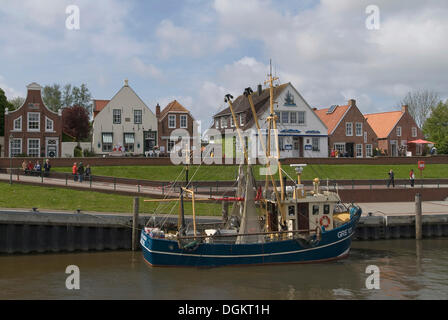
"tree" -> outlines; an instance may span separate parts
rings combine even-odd
[[[62,94],[60,90],[60,85],[56,84],[51,85],[53,86],[48,86],[48,85],[43,88],[43,100],[46,106],[50,108],[51,110],[56,112],[60,109],[62,105],[62,101],[61,96]]]
[[[12,98],[14,99],[9,100],[10,104],[12,104],[12,105],[14,109],[15,110],[21,107],[25,101],[25,98],[21,97],[17,96],[19,97]]]
[[[72,88],[71,84],[66,84],[63,89],[62,96],[62,100],[61,102],[63,107],[65,107],[72,106],[74,101],[72,92]]]
[[[13,105],[9,102],[8,101],[6,97],[5,93],[0,87],[0,136],[4,136],[4,124],[5,110],[7,107],[9,111],[14,109]]]
[[[90,130],[89,115],[88,111],[83,106],[76,106],[68,107],[63,109],[62,117],[63,125],[63,131],[67,134],[76,138],[77,141],[81,141],[83,139],[88,138]]]
[[[437,153],[448,154],[448,100],[446,100],[444,104],[441,100],[436,107],[432,108],[431,116],[427,119],[423,127],[423,131],[427,137],[431,141],[436,143]]]
[[[73,104],[76,105],[81,106],[87,109],[90,114],[91,110],[91,106],[92,108],[91,99],[91,94],[89,90],[85,84],[81,84],[81,88],[75,87],[74,86],[72,92]]]
[[[437,93],[433,91],[425,89],[427,90],[418,90],[413,92],[409,92],[400,102],[400,106],[404,105],[408,105],[409,112],[416,122],[421,129],[430,113],[431,109],[437,105],[441,101]]]

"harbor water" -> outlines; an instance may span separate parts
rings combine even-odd
[[[143,259],[140,251],[136,252],[122,251],[16,255],[0,255],[0,299],[185,299],[202,300],[215,299],[234,300],[243,299],[272,300],[305,299],[448,299],[448,238],[440,239],[425,239],[419,242],[410,239],[398,240],[354,241],[349,258],[325,263],[240,267],[200,268],[169,268],[151,267]],[[66,273],[66,268],[71,265],[77,266],[79,270],[79,289],[68,290],[65,283],[72,273]],[[367,268],[372,265],[379,268],[379,289],[367,288],[372,274]]]

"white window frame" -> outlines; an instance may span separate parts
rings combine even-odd
[[[40,112],[28,112],[27,115],[27,131],[34,132],[39,132],[40,130]],[[38,128],[30,128],[30,115],[38,115],[38,121],[37,119]],[[32,121],[35,122],[37,121]]]
[[[187,115],[180,115],[180,128],[188,128],[188,119]],[[185,125],[182,125],[183,120],[185,121]]]
[[[133,113],[134,113],[134,124],[142,124],[143,111],[140,109],[135,109]]]
[[[287,111],[282,111],[281,114],[281,123],[284,124],[289,124],[289,112]]]
[[[113,124],[121,124],[121,109],[113,109]]]
[[[47,117],[45,117],[45,131],[48,132],[54,132],[54,121],[51,119]],[[48,121],[50,121],[51,125],[51,129],[48,129]]]
[[[298,111],[297,114],[298,112],[297,119],[297,124],[301,125],[305,125],[306,123],[306,112],[304,111]],[[303,116],[303,120],[302,118],[301,116]],[[301,121],[302,120],[304,121]]]
[[[168,117],[168,128],[176,128],[176,115],[174,114],[169,114]],[[171,123],[173,120],[174,125],[171,125]]]
[[[363,136],[363,132],[362,127],[363,129],[363,124],[359,122],[356,122],[355,125],[355,132],[356,136]]]
[[[239,117],[240,121],[240,126],[244,126],[244,120],[242,112]]]
[[[356,144],[355,146],[355,150],[356,158],[362,158],[363,156],[363,144]]]
[[[102,140],[101,151],[104,152],[112,152],[113,150],[113,132],[102,132],[101,135],[101,142]],[[111,142],[104,142],[104,136],[106,135],[110,135],[111,139]],[[110,146],[110,148],[108,148],[106,151],[104,147],[105,145],[109,147]]]
[[[27,141],[27,155],[31,157],[40,157],[40,151],[41,145],[40,138],[28,138]],[[37,149],[37,155],[31,155],[30,152],[30,142],[32,141],[38,141],[38,147],[33,148],[34,150]]]
[[[235,127],[234,120],[233,121],[233,116],[231,116],[230,119],[230,127]]]
[[[397,137],[401,137],[402,135],[402,127],[400,126],[399,125],[396,129],[396,131]]]
[[[346,136],[353,136],[353,123],[351,122],[346,122]]]
[[[297,124],[298,122],[297,112],[290,112],[290,123],[293,124]]]
[[[373,145],[371,144],[366,144],[366,157],[373,157]]]
[[[334,143],[333,145],[333,149],[338,151],[339,154],[344,154],[345,152],[346,144],[342,142],[338,142],[340,143]],[[338,148],[337,146],[342,146],[342,148]]]
[[[10,157],[14,157],[14,156],[22,154],[22,149],[23,147],[22,142],[22,138],[14,138],[10,141],[9,142],[9,148],[8,146],[9,151],[9,155]],[[12,147],[12,146],[16,140],[17,141],[20,143],[20,147]],[[20,151],[16,153],[11,152],[15,149],[17,149]]]
[[[227,128],[227,117],[221,117],[221,128]]]
[[[19,117],[13,120],[13,130],[11,131],[22,131],[22,116]],[[18,121],[20,125],[19,128],[16,128],[16,122]]]
[[[321,141],[320,137],[312,137],[312,151],[319,152],[320,150],[320,139]]]
[[[167,152],[171,152],[173,149],[175,145],[175,141],[167,140]]]
[[[417,137],[418,133],[418,131],[416,127],[412,127],[411,131],[412,129],[412,137]]]
[[[368,132],[364,131],[364,143],[365,143],[369,142],[366,140],[368,140],[367,133]]]

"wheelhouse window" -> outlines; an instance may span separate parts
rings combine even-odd
[[[314,206],[313,204],[312,210],[312,214],[314,215],[318,215],[319,213],[319,206],[320,205],[316,204]]]
[[[135,145],[134,133],[124,133],[124,147],[126,152],[134,152],[134,143]]]
[[[121,110],[119,109],[113,109],[113,124],[121,124]]]
[[[39,131],[40,129],[40,113],[29,112],[28,115],[28,131]]]
[[[347,122],[346,125],[346,136],[353,136],[353,123],[351,122]]]
[[[180,115],[180,128],[187,128],[187,115]],[[233,119],[232,120],[233,122]]]
[[[330,212],[330,205],[328,204],[324,204],[323,209],[323,213],[325,214],[329,214]]]
[[[40,139],[28,139],[28,153],[27,151],[28,156],[33,157],[39,157],[40,153]]]
[[[134,110],[134,124],[142,124],[142,110]]]
[[[113,148],[113,133],[102,133],[102,151],[105,152],[112,152]]]

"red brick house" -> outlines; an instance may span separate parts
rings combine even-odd
[[[170,102],[161,112],[159,104],[157,104],[156,109],[156,117],[158,121],[158,142],[159,148],[161,153],[166,153],[170,152],[173,147],[176,143],[175,141],[170,141],[170,137],[172,132],[177,129],[183,129],[187,130],[190,136],[190,150],[192,150],[193,136],[194,131],[193,126],[195,125],[194,121],[195,121],[190,112],[176,100]]]
[[[42,99],[41,93],[42,87],[38,84],[34,82],[27,86],[27,96],[23,105],[15,111],[5,111],[5,156],[16,156],[24,154],[31,157],[61,157],[62,130],[62,117],[61,110],[55,112],[46,107]]]
[[[370,114],[363,115],[376,134],[378,139],[378,149],[384,151],[384,155],[395,156],[405,156],[407,152],[411,152],[412,155],[422,155],[422,145],[407,142],[414,140],[424,139],[423,133],[411,115],[408,110],[408,105],[403,105],[400,111],[396,111]]]
[[[350,99],[347,105],[334,105],[329,108],[315,110],[315,112],[328,128],[329,154],[331,155],[332,150],[337,150],[339,156],[357,157],[358,158],[373,156],[373,152],[377,146],[376,134],[356,105],[356,100]]]

